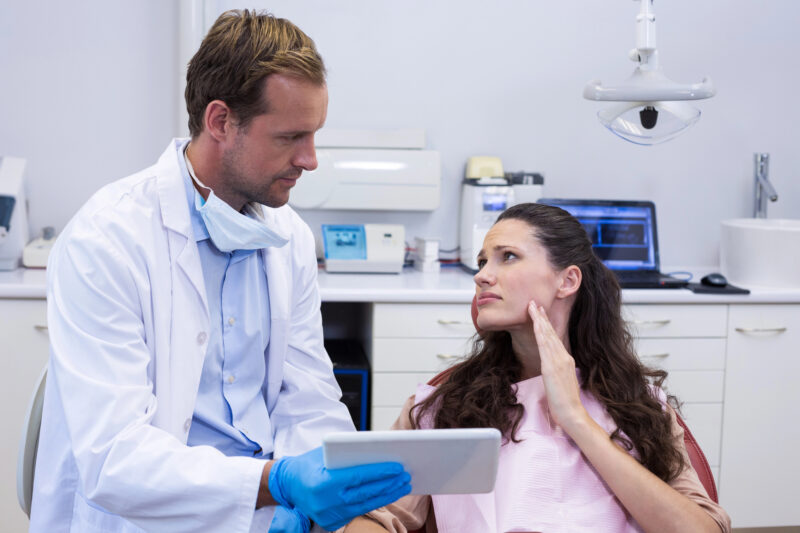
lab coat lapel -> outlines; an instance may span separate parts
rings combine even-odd
[[[291,247],[292,241],[280,248],[270,247],[261,250],[266,275],[268,283],[270,311],[270,337],[266,355],[267,380],[270,385],[267,389],[267,406],[270,411],[275,405],[283,378],[283,364],[286,358],[289,340],[290,306],[289,298],[292,293],[292,277],[290,269],[291,261]],[[265,210],[266,223],[272,223],[273,218],[269,212]]]
[[[166,233],[169,250],[169,274],[171,278],[171,295],[164,300],[169,302],[171,323],[168,346],[164,348],[170,355],[157,358],[157,374],[161,383],[166,382],[166,387],[159,387],[157,394],[159,405],[156,417],[161,419],[159,425],[166,428],[185,444],[187,436],[184,426],[193,413],[207,346],[206,341],[200,342],[201,338],[207,339],[210,323],[205,286],[199,252],[192,231],[184,185],[177,159],[176,140],[171,143],[156,165],[161,216]]]
[[[192,231],[188,205],[186,198],[184,185],[177,159],[177,144],[182,141],[176,138],[167,148],[158,161],[157,168],[159,179],[158,184],[160,200],[161,216],[165,227],[173,232],[169,239],[171,263],[179,266],[197,293],[208,318],[208,305],[199,253]]]

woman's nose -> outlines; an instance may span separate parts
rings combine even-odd
[[[476,285],[480,286],[493,283],[495,278],[486,266],[485,266],[475,274],[473,278],[476,284]]]

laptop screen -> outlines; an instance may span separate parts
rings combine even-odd
[[[591,238],[594,251],[607,267],[613,270],[659,270],[659,264],[655,210],[654,203],[647,201],[598,200],[541,199],[540,203],[557,206],[567,211],[579,220]]]

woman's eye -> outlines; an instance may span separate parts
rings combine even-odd
[[[503,253],[504,260],[509,260],[517,257],[515,253],[508,251]]]
[[[486,264],[486,260],[484,259],[478,259],[477,261],[477,265],[479,270]]]

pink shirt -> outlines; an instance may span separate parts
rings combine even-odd
[[[518,383],[517,398],[526,408],[519,437],[523,442],[506,444],[501,449],[499,469],[495,492],[488,494],[460,496],[439,496],[409,495],[386,507],[367,514],[391,533],[403,533],[421,528],[429,533],[440,531],[457,531],[461,533],[478,533],[534,531],[554,532],[565,531],[617,532],[640,531],[577,448],[561,430],[550,422],[542,381],[541,377]],[[666,408],[670,412],[673,441],[684,457],[684,470],[668,484],[675,490],[700,506],[718,525],[722,533],[731,533],[730,517],[719,505],[710,499],[691,464],[684,443],[684,432],[671,408]],[[610,434],[617,427],[603,407],[591,395],[581,390],[581,400],[592,418]],[[433,387],[420,385],[417,396],[409,397],[392,429],[413,429],[409,413],[413,405],[431,393]],[[659,391],[659,396],[664,403],[663,393]]]
[[[432,496],[438,532],[445,533],[565,532],[594,532],[598,531],[637,532],[641,530],[570,438],[550,418],[542,376],[517,383],[517,401],[526,408],[516,436],[521,442],[501,446],[496,486],[492,493],[482,494]],[[581,400],[589,415],[610,434],[617,426],[604,408],[591,394],[581,390]],[[430,385],[419,385],[415,401],[420,402],[434,390]]]

